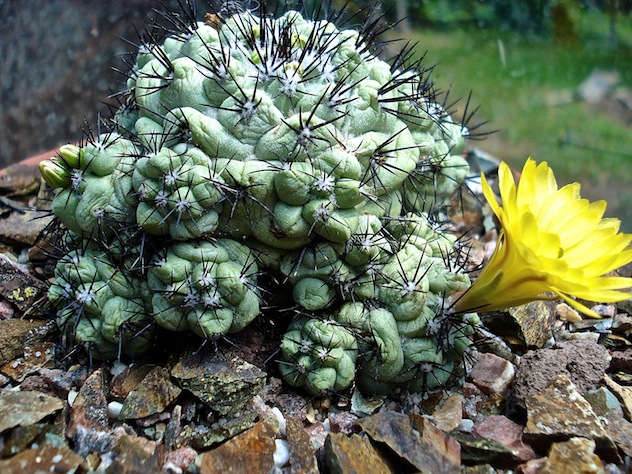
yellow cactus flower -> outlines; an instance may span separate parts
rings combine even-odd
[[[572,297],[606,303],[628,300],[632,295],[622,290],[632,287],[632,278],[603,275],[632,261],[631,234],[618,233],[620,224],[619,219],[603,218],[606,207],[606,201],[590,202],[580,197],[580,185],[574,182],[559,189],[553,172],[545,161],[537,165],[534,160],[528,159],[524,166],[518,187],[507,164],[501,163],[499,170],[499,186],[502,206],[497,200],[484,175],[481,176],[484,195],[502,226],[494,252],[474,283],[455,304],[456,311],[492,311],[510,307],[541,299],[554,299],[560,297],[577,310],[590,317],[599,318],[598,314],[577,301]]]

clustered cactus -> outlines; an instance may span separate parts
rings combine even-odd
[[[358,30],[337,28],[332,19],[311,20],[292,10],[278,17],[244,11],[203,23],[177,15],[171,23],[179,28],[163,38],[143,41],[130,71],[127,90],[107,132],[92,133],[82,146],[67,145],[42,166],[43,177],[58,190],[51,206],[66,230],[66,254],[58,263],[50,293],[59,325],[70,339],[91,349],[95,357],[139,356],[149,351],[157,326],[173,331],[191,331],[206,340],[237,332],[259,316],[273,319],[280,308],[262,310],[267,291],[260,276],[265,272],[292,286],[292,301],[287,309],[296,314],[281,341],[279,370],[286,382],[315,394],[344,390],[356,383],[364,393],[387,393],[398,387],[421,391],[447,382],[466,351],[477,316],[450,311],[450,296],[469,287],[456,238],[442,230],[441,219],[448,199],[470,172],[460,153],[469,129],[451,119],[419,61],[412,61],[410,47],[388,62],[378,58],[373,48],[378,23],[368,19]]]

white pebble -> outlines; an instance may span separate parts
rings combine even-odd
[[[330,421],[328,417],[323,423],[322,425],[326,432],[327,431],[331,431]]]
[[[59,463],[63,458],[62,454],[56,454],[51,460],[52,463]]]
[[[272,407],[271,411],[277,420],[279,424],[279,430],[281,434],[281,435],[285,435],[286,431],[287,423],[285,418],[282,413],[278,407]]]
[[[110,374],[113,376],[119,375],[121,373],[127,368],[127,365],[126,365],[119,360],[115,360],[112,365],[110,369]]]
[[[73,389],[74,390],[70,390],[68,394],[67,399],[69,406],[72,407],[77,396],[78,396],[78,392],[77,391]]]
[[[277,467],[282,467],[289,462],[289,446],[287,440],[282,440],[276,439],[275,441],[276,449],[273,456],[275,465]]]
[[[123,406],[124,405],[120,402],[116,401],[113,401],[108,404],[108,413],[110,417],[110,418],[117,419],[120,413]]]
[[[466,418],[463,418],[460,425],[459,430],[466,433],[471,433],[474,425],[474,421]]]
[[[172,462],[168,460],[163,466],[162,471],[171,474],[182,474],[183,470]]]

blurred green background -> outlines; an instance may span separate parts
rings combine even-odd
[[[425,53],[425,66],[435,66],[431,76],[439,89],[450,92],[448,103],[462,97],[454,106],[456,118],[462,114],[470,92],[469,110],[480,108],[468,124],[487,123],[473,132],[495,131],[482,140],[469,143],[519,170],[527,157],[549,161],[561,183],[580,181],[584,197],[609,201],[609,214],[622,218],[626,230],[632,231],[632,50],[632,0],[384,0],[379,4],[357,0],[346,3],[349,14],[361,10],[382,14],[388,23],[398,23],[388,37],[417,42],[418,55]],[[164,4],[178,8],[178,0],[44,0],[0,0],[0,71],[0,166],[81,138],[81,127],[95,122],[97,113],[108,115],[107,96],[123,87],[123,76],[111,71],[111,66],[126,69],[120,58],[134,48],[118,37],[133,39]],[[304,2],[307,8],[329,10],[325,2],[313,0]],[[384,55],[394,55],[404,43],[388,43]],[[209,9],[205,1],[198,2],[199,18]],[[344,0],[332,0],[331,10],[344,6]],[[597,71],[602,75],[592,77],[592,88],[586,88],[586,80]]]

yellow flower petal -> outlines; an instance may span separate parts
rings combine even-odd
[[[483,175],[481,179],[484,195],[502,226],[496,249],[472,286],[455,304],[456,310],[464,312],[497,310],[539,299],[550,299],[553,292],[587,316],[600,317],[596,313],[577,301],[572,297],[601,302],[615,302],[629,299],[631,295],[623,290],[632,287],[632,278],[602,276],[632,261],[632,234],[618,234],[620,223],[617,219],[603,218],[606,207],[605,201],[590,202],[580,197],[580,185],[574,182],[559,189],[553,172],[545,161],[539,164],[529,158],[523,168],[519,185],[517,187],[510,168],[502,162],[498,172],[501,205]]]

